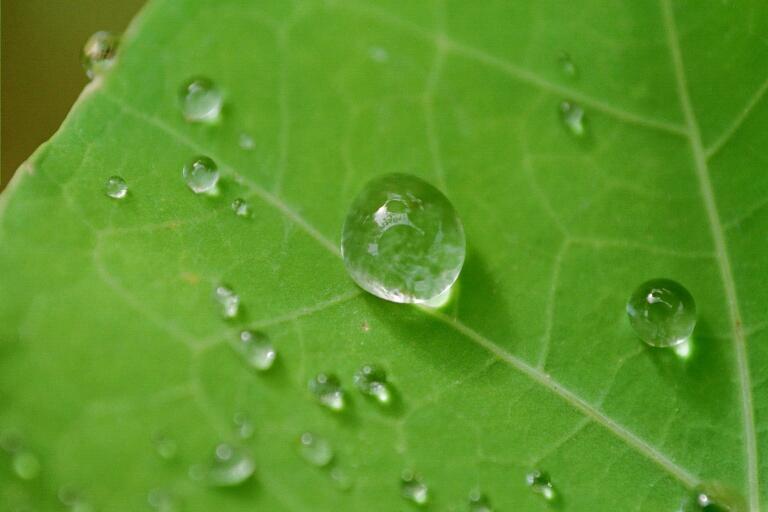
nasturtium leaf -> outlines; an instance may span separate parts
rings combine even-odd
[[[87,87],[56,135],[24,164],[0,199],[0,433],[38,458],[39,472],[26,480],[14,472],[13,442],[0,455],[0,502],[5,510],[59,510],[75,494],[100,511],[146,510],[162,496],[186,511],[273,510],[405,510],[416,506],[401,496],[401,474],[419,475],[432,510],[463,510],[473,492],[501,511],[546,509],[673,511],[700,485],[722,488],[742,510],[768,511],[768,173],[768,3],[760,0],[560,1],[263,0],[151,0],[124,35],[115,64]],[[453,296],[441,311],[390,303],[365,294],[348,277],[338,251],[342,222],[356,193],[374,176],[393,172],[414,174],[440,188],[459,212],[466,232],[468,256]],[[699,319],[687,351],[648,348],[635,336],[625,315],[626,300],[637,285],[656,276],[674,279],[692,291]],[[194,477],[221,442],[246,451],[256,463],[255,475],[242,485],[215,489]],[[223,105],[217,122],[189,123],[180,108],[179,89],[194,77],[205,77],[222,92]],[[244,328],[266,334],[278,355],[269,371],[253,371],[236,348]],[[213,159],[220,173],[217,195],[191,193],[182,176],[183,165],[200,154]],[[385,370],[393,401],[385,406],[354,388],[354,373],[367,363]],[[344,389],[345,409],[333,412],[317,404],[307,382],[320,373],[337,375]],[[321,469],[303,459],[297,440],[306,431],[328,441],[334,460]],[[224,283],[240,297],[237,315],[225,319],[213,291]],[[535,470],[549,476],[558,502],[548,503],[525,482]],[[562,102],[583,109],[582,134],[563,124]],[[111,175],[124,178],[129,193],[118,201],[103,193]],[[253,425],[246,438],[234,418],[245,414]],[[246,200],[250,215],[235,215],[233,200]],[[562,68],[564,54],[578,72]]]

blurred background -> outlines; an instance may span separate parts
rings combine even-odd
[[[16,169],[42,143],[51,137],[61,123],[88,80],[80,63],[80,51],[89,36],[100,29],[121,33],[146,0],[2,0],[0,6],[1,32],[0,65],[0,190],[4,189]]]

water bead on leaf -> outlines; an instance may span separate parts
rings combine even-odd
[[[227,487],[240,485],[250,478],[255,471],[255,464],[251,456],[242,448],[224,443],[217,445],[212,458],[205,467],[202,474],[209,485],[217,487]]]
[[[546,501],[553,501],[556,497],[556,493],[551,480],[548,474],[539,470],[534,470],[526,475],[526,483],[532,491],[542,496]]]
[[[560,103],[559,110],[561,121],[570,133],[574,136],[580,138],[585,136],[587,130],[584,110],[580,105],[571,101],[564,101]]]
[[[628,300],[626,308],[630,323],[641,339],[647,344],[657,347],[668,347],[678,345],[690,337],[696,324],[696,306],[693,298],[686,288],[677,282],[669,279],[654,279],[643,283],[634,292]]]
[[[429,500],[429,490],[427,485],[423,482],[419,476],[415,474],[410,470],[404,470],[401,474],[400,483],[401,495],[406,499],[420,506],[426,505]]]
[[[221,307],[221,313],[224,318],[232,318],[236,317],[239,311],[240,300],[239,295],[235,293],[233,289],[226,285],[220,284],[214,288],[214,297]]]
[[[320,404],[334,411],[340,411],[344,409],[345,405],[345,397],[338,378],[332,374],[320,373],[310,380],[308,386],[309,390],[316,398]]]
[[[185,181],[189,188],[197,194],[210,192],[214,191],[219,178],[219,174],[217,166],[213,160],[205,156],[197,156],[191,160],[183,167],[182,174]]]
[[[348,213],[343,227],[341,249],[347,270],[355,282],[366,291],[386,300],[403,303],[424,303],[450,288],[459,276],[465,257],[465,237],[462,224],[450,201],[438,190],[420,178],[404,174],[389,174],[375,178],[365,185],[355,199]]]
[[[112,198],[117,199],[122,199],[127,196],[128,188],[127,184],[123,178],[119,176],[111,176],[105,181],[104,190],[106,195]]]
[[[231,207],[237,216],[246,217],[250,215],[250,208],[248,204],[243,198],[237,198],[231,203]]]
[[[116,57],[119,40],[118,36],[106,31],[100,31],[93,34],[87,41],[83,48],[81,58],[82,63],[88,77],[91,79],[103,73],[113,65]]]
[[[190,122],[200,122],[209,123],[217,121],[219,119],[223,101],[222,93],[210,79],[203,77],[195,77],[184,83],[179,94],[179,99],[183,115],[186,120]]]
[[[389,403],[391,399],[391,391],[387,382],[386,372],[381,368],[375,365],[368,364],[361,367],[355,374],[353,379],[356,386],[363,394],[374,397],[378,401],[383,404]]]
[[[264,333],[257,331],[245,330],[240,332],[239,337],[238,350],[245,359],[249,366],[259,371],[265,371],[272,367],[277,355],[276,351],[268,336]]]
[[[472,490],[469,495],[469,512],[493,512],[493,508],[491,506],[490,501],[487,496],[481,493],[477,490]]]
[[[328,465],[333,458],[333,450],[329,442],[325,439],[310,432],[305,432],[300,437],[300,452],[303,458],[308,462],[313,465],[320,467]]]

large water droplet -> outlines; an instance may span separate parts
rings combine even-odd
[[[361,367],[354,375],[354,382],[356,386],[363,394],[374,397],[378,401],[383,404],[388,404],[392,397],[390,388],[387,379],[386,372],[379,366],[369,364]]]
[[[128,188],[127,184],[123,178],[119,176],[112,176],[106,179],[104,191],[107,196],[117,199],[121,199],[127,196]]]
[[[182,112],[186,120],[192,122],[214,122],[219,119],[223,102],[223,98],[220,91],[212,81],[204,77],[197,77],[187,81],[182,87],[180,93],[180,100]]]
[[[219,178],[219,172],[214,161],[208,157],[204,156],[197,156],[191,160],[183,167],[182,174],[186,183],[191,190],[196,193],[209,193],[214,192]]]
[[[415,474],[410,470],[404,470],[401,474],[400,488],[402,496],[420,506],[426,505],[429,500],[429,493],[428,486],[423,482],[419,476]]]
[[[442,293],[452,286],[458,277],[465,259],[465,237],[462,224],[450,201],[438,190],[428,183],[414,176],[403,174],[390,174],[372,179],[356,197],[348,213],[343,227],[341,248],[347,270],[357,284],[374,295],[390,301],[404,303],[423,303]]]
[[[248,217],[250,214],[250,208],[248,204],[243,198],[237,198],[232,202],[231,207],[237,216],[244,217]]]
[[[560,113],[560,117],[564,125],[573,136],[581,138],[586,135],[586,122],[584,110],[580,105],[571,101],[562,101],[559,108]]]
[[[157,431],[152,438],[152,442],[156,453],[162,458],[166,460],[171,460],[176,456],[178,449],[177,443],[165,433],[161,431]]]
[[[222,316],[225,318],[233,318],[237,316],[239,309],[240,300],[238,295],[234,291],[233,289],[226,285],[220,283],[214,290],[214,297],[221,307]]]
[[[277,353],[268,336],[264,333],[257,331],[245,330],[240,332],[237,348],[249,365],[256,370],[263,371],[267,370],[271,368],[276,358]]]
[[[255,431],[255,426],[252,418],[247,412],[239,412],[234,415],[233,420],[237,434],[242,439],[248,439],[252,437]]]
[[[486,495],[482,494],[479,490],[472,490],[469,495],[469,512],[493,512],[490,502]]]
[[[194,476],[202,476],[209,485],[217,487],[227,487],[240,485],[250,478],[255,473],[255,464],[250,454],[240,447],[235,446],[225,443],[217,445],[213,456],[207,465],[203,467],[201,472],[195,467],[192,472]]]
[[[564,75],[572,79],[577,77],[578,73],[578,69],[568,53],[562,52],[558,58],[558,63],[561,70]]]
[[[542,496],[546,501],[553,501],[556,497],[556,493],[554,487],[548,474],[539,470],[534,470],[526,475],[526,483],[532,491]]]
[[[159,512],[178,512],[181,508],[180,500],[173,494],[163,489],[154,489],[148,493],[147,501],[151,507]]]
[[[308,385],[309,389],[315,396],[322,405],[334,411],[341,411],[345,406],[345,397],[338,378],[332,374],[320,373],[310,380]]]
[[[92,78],[105,72],[112,66],[115,61],[119,42],[119,38],[111,33],[106,31],[99,31],[92,35],[87,41],[83,48],[81,58],[82,63],[88,77]]]
[[[310,432],[305,432],[300,437],[300,453],[304,459],[313,465],[320,467],[328,465],[333,458],[333,450],[329,442],[325,439]]]
[[[673,280],[665,279],[652,279],[640,285],[628,300],[626,308],[630,323],[641,339],[649,345],[657,347],[666,347],[678,345],[689,338],[696,324],[696,306],[693,298],[686,288]]]
[[[12,464],[14,472],[18,477],[24,480],[31,480],[35,478],[39,475],[41,468],[38,458],[31,452],[27,450],[22,450],[17,452],[13,455]]]

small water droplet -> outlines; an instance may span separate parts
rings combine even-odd
[[[237,345],[237,349],[252,368],[261,371],[265,371],[272,367],[276,358],[277,353],[268,336],[260,331],[242,330],[239,335],[239,342]]]
[[[58,492],[58,497],[62,504],[66,506],[70,512],[93,512],[94,508],[85,498],[79,490],[71,486],[62,486]]]
[[[469,512],[493,512],[490,502],[486,495],[482,494],[479,490],[472,490],[469,495]]]
[[[356,386],[363,394],[374,397],[377,401],[383,404],[390,403],[392,396],[385,371],[377,365],[367,364],[358,369],[354,376],[354,382]]]
[[[152,442],[156,453],[162,458],[166,460],[170,460],[174,458],[178,451],[178,446],[175,440],[169,437],[163,431],[157,431],[152,438]]]
[[[191,122],[199,122],[212,123],[219,119],[222,107],[223,97],[219,89],[210,79],[203,77],[196,77],[187,81],[182,87],[179,94],[182,112],[185,119]]]
[[[95,33],[88,39],[83,48],[81,56],[82,63],[88,77],[92,80],[95,76],[105,73],[114,63],[116,58],[119,39],[116,35],[106,31],[100,31]]]
[[[183,167],[182,174],[185,181],[189,188],[194,192],[198,194],[203,193],[211,193],[215,191],[219,178],[219,172],[214,161],[208,157],[204,156],[197,156],[191,160]]]
[[[330,475],[333,483],[336,488],[340,490],[345,491],[349,490],[352,486],[353,482],[351,478],[346,471],[339,467],[334,467],[331,471]]]
[[[18,477],[24,480],[31,480],[35,478],[39,475],[41,467],[39,460],[33,453],[27,450],[22,450],[15,453],[13,456],[12,464],[14,472]]]
[[[450,201],[438,190],[428,183],[412,175],[390,174],[375,178],[365,185],[354,201],[348,213],[343,227],[341,248],[346,268],[353,280],[366,291],[386,300],[403,303],[423,303],[444,292],[451,287],[459,276],[465,257],[465,237],[462,224]]]
[[[563,74],[572,79],[577,77],[578,73],[578,69],[569,54],[563,51],[558,58],[558,63],[561,70]]]
[[[571,101],[562,101],[559,108],[561,120],[571,134],[579,138],[586,135],[586,122],[584,110],[579,104]]]
[[[735,512],[739,510],[746,509],[742,499],[730,490],[716,483],[712,484],[707,484],[706,488],[699,487],[683,501],[680,512]]]
[[[531,490],[540,495],[547,501],[553,501],[556,497],[556,493],[548,474],[539,470],[534,470],[526,475],[526,483]]]
[[[371,59],[377,62],[382,63],[389,61],[389,55],[388,51],[384,48],[377,46],[373,46],[369,48],[369,55]]]
[[[401,483],[400,481],[401,494],[404,498],[420,506],[426,505],[429,500],[429,493],[428,486],[423,482],[419,476],[415,474],[410,470],[404,470],[401,474]]]
[[[127,184],[123,178],[119,176],[112,176],[106,179],[104,190],[106,195],[112,198],[119,199],[126,197],[128,190]]]
[[[320,373],[309,381],[309,389],[315,396],[322,405],[334,411],[339,411],[345,408],[345,397],[338,378],[332,374]]]
[[[232,202],[231,207],[237,216],[244,217],[248,217],[250,214],[250,208],[248,204],[243,198],[237,198]]]
[[[250,478],[255,473],[255,464],[253,459],[243,448],[224,443],[217,446],[211,460],[202,467],[193,467],[190,471],[191,476],[196,479],[203,478],[210,486],[221,487],[227,487],[240,485]]]
[[[324,438],[318,436],[310,432],[304,432],[300,437],[300,452],[303,458],[311,464],[320,467],[327,466],[333,458],[333,450],[329,442]]]
[[[696,307],[694,299],[685,287],[675,281],[667,279],[652,279],[640,285],[628,300],[626,308],[630,323],[641,339],[649,345],[657,347],[668,347],[680,344],[689,338],[692,333],[696,323]]]
[[[237,434],[242,439],[248,439],[252,437],[255,431],[255,426],[252,418],[247,412],[239,412],[234,415],[233,420]]]
[[[162,489],[154,489],[148,493],[147,500],[150,506],[159,512],[177,512],[181,510],[181,505],[179,499],[174,494]]]
[[[233,318],[237,316],[239,309],[240,299],[233,289],[226,285],[221,284],[214,288],[214,297],[221,307],[222,314],[224,318]]]
[[[242,132],[239,136],[239,145],[242,149],[247,150],[251,150],[255,148],[255,142],[253,138],[249,134]]]

